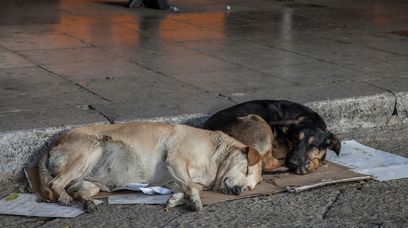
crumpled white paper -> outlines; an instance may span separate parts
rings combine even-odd
[[[149,184],[140,183],[130,183],[126,185],[126,186],[115,189],[114,191],[123,190],[140,191],[144,193],[149,195],[156,194],[166,195],[172,193],[172,191],[173,190],[162,187],[156,186],[151,187],[147,187],[148,185]]]
[[[140,183],[130,183],[125,186],[116,189],[113,191],[122,190],[140,191],[144,194],[136,193],[122,194],[116,195],[112,195],[108,197],[108,204],[165,204],[171,196],[172,190],[167,188],[161,187],[156,186],[148,187],[147,188],[148,184]]]
[[[164,195],[158,194],[147,195],[138,193],[130,193],[126,194],[112,195],[108,197],[108,204],[143,204],[158,205],[162,205],[166,204],[169,199],[172,196],[169,194]]]
[[[332,152],[328,152],[326,158],[327,160],[350,168],[355,172],[373,176],[374,179],[380,181],[385,181],[404,178],[408,178],[408,158],[403,157],[398,155],[378,150],[361,144],[353,140],[342,142],[342,146],[339,158]]]
[[[33,216],[40,217],[51,217],[70,218],[75,217],[83,213],[82,206],[79,202],[74,202],[72,206],[62,206],[55,203],[51,203],[37,202],[37,195],[33,194],[29,194],[19,193],[17,199],[7,201],[6,197],[0,200],[0,214],[17,215]],[[94,200],[95,204],[99,205],[103,202],[99,200]]]

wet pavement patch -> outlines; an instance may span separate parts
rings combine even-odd
[[[290,8],[326,8],[329,6],[317,4],[312,4],[296,3],[292,3],[285,5]]]
[[[388,33],[395,34],[402,36],[408,37],[408,30],[402,30],[400,31],[396,31],[390,32]]]

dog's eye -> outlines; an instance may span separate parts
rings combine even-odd
[[[310,149],[311,148],[317,148],[318,146],[319,145],[313,143],[308,145]]]

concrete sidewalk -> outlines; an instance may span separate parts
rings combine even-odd
[[[408,7],[405,1],[360,1],[356,3],[346,3],[342,1],[320,1],[307,0],[294,2],[257,0],[253,1],[171,1],[181,10],[177,13],[142,9],[131,9],[124,7],[126,1],[59,0],[31,1],[11,1],[5,0],[0,11],[0,131],[54,127],[105,121],[118,121],[130,119],[196,113],[210,113],[235,103],[253,99],[289,99],[301,102],[306,102],[391,92],[408,92],[408,52],[407,37],[396,33],[408,29],[406,12]]]
[[[242,1],[206,0],[196,1],[174,0],[170,2],[181,10],[177,12],[126,8],[126,0],[101,1],[97,0],[58,0],[24,1],[2,0],[0,11],[0,192],[21,174],[21,167],[35,161],[39,152],[44,148],[55,133],[74,125],[115,122],[149,118],[177,122],[186,122],[198,126],[211,113],[237,103],[253,99],[288,99],[307,104],[323,115],[330,128],[347,136],[354,131],[361,132],[355,138],[365,140],[373,146],[386,144],[380,135],[392,134],[401,138],[406,132],[402,127],[408,118],[408,7],[406,0],[361,0],[357,1],[321,0],[274,1],[266,0]],[[399,138],[389,152],[401,153],[407,145],[405,140]],[[208,209],[216,211],[229,210],[245,201]],[[184,224],[175,217],[165,221],[160,220],[159,225]],[[303,202],[314,206],[317,191]],[[327,196],[337,201],[337,190],[332,187]],[[395,183],[395,188],[406,188],[406,179]],[[359,219],[338,225],[358,225]],[[305,222],[309,218],[302,218],[288,227]],[[328,226],[332,223],[319,220],[317,225]],[[275,211],[268,211],[277,217],[288,218]],[[387,131],[373,130],[387,125]],[[203,224],[217,224],[204,218]],[[400,210],[399,202],[395,201],[396,206],[390,209]],[[383,191],[387,186],[373,184]],[[8,216],[4,225],[14,222]],[[158,219],[147,215],[146,219]],[[368,126],[371,130],[361,131]],[[325,212],[330,217],[336,216]]]

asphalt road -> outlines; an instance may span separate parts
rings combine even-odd
[[[265,196],[220,203],[204,207],[201,212],[191,212],[184,207],[178,207],[165,213],[162,206],[148,205],[100,205],[98,211],[92,214],[84,214],[72,219],[54,219],[32,218],[17,216],[0,216],[0,227],[7,227],[134,227],[186,227],[199,226],[222,227],[347,227],[408,227],[408,179],[403,179],[385,182],[369,181],[361,183],[337,184],[299,193],[283,193],[270,196]],[[408,132],[408,125],[366,129],[341,135],[342,139],[355,139],[367,145],[404,156],[408,156],[406,136]]]

